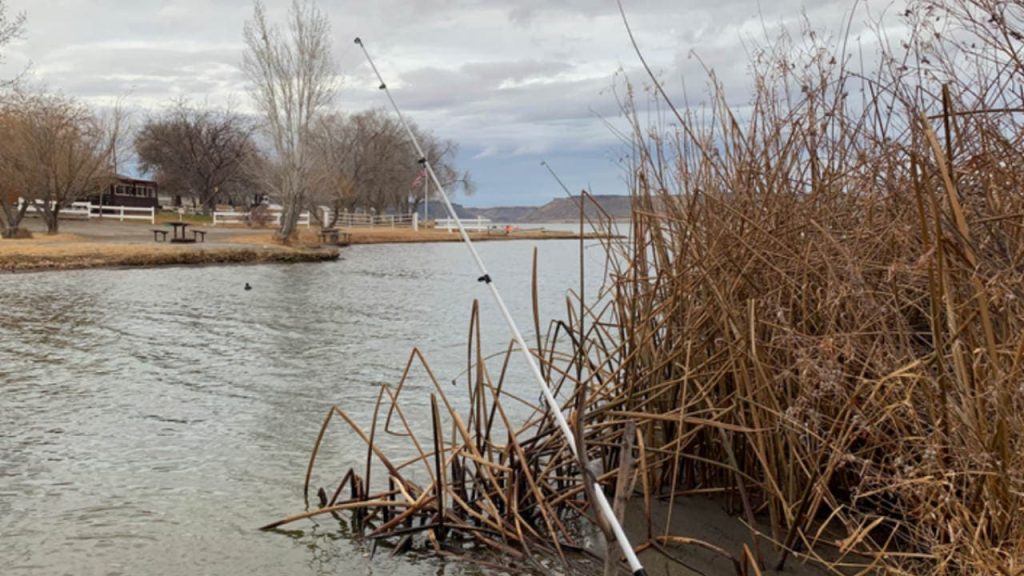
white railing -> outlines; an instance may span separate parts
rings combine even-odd
[[[476,219],[463,219],[462,222],[464,228],[468,231],[488,231],[492,222],[490,219],[478,216]],[[450,232],[457,231],[458,227],[455,219],[437,219],[434,226],[439,229],[443,228]]]
[[[61,209],[58,217],[69,218],[102,218],[106,217],[115,218],[120,221],[133,220],[145,220],[155,225],[156,208],[150,207],[140,207],[97,205],[88,202],[74,202],[69,206]],[[26,210],[26,214],[38,215],[42,212],[42,208],[37,201],[33,201]],[[25,200],[19,197],[19,207],[25,204]],[[51,207],[57,206],[55,202],[50,202]]]
[[[333,226],[348,228],[357,227],[370,227],[411,228],[418,231],[419,223],[418,214],[381,215],[341,212]],[[331,223],[333,219],[333,212],[325,207],[320,207],[325,225]]]
[[[28,206],[25,210],[25,215],[37,215],[43,213],[42,202],[37,201],[28,202]],[[19,211],[27,203],[24,199],[19,197],[17,207]],[[56,206],[56,202],[49,202],[51,209]]]
[[[78,218],[90,218],[92,213],[92,205],[88,202],[73,202],[70,207],[64,208],[61,212],[62,216]]]
[[[214,211],[212,225],[216,226],[219,224],[246,224],[250,222],[251,212],[221,211]],[[280,227],[283,210],[269,209],[266,213],[266,220],[268,225],[276,226]],[[311,215],[308,211],[300,213],[297,224],[309,228],[312,220]]]
[[[249,216],[249,212],[219,211],[214,211],[212,217],[212,225],[215,226],[219,224],[244,224],[248,222]]]
[[[99,205],[89,205],[89,218],[103,218],[107,217],[119,219],[119,221],[132,220],[146,220],[155,225],[156,208],[150,207],[146,208],[140,207],[114,206]]]

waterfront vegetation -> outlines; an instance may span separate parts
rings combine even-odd
[[[335,515],[373,546],[459,556],[501,570],[598,572],[591,523],[605,533],[608,575],[620,568],[607,528],[594,515],[588,477],[600,482],[621,514],[639,516],[630,535],[646,561],[689,565],[697,549],[742,576],[778,571],[891,575],[1024,575],[1024,132],[1020,88],[1024,83],[1024,7],[1019,0],[912,0],[900,18],[907,34],[866,59],[854,57],[846,34],[783,34],[751,52],[752,95],[738,106],[711,72],[700,104],[672,99],[655,71],[619,92],[629,131],[621,133],[632,153],[627,169],[633,212],[625,239],[591,209],[588,224],[601,228],[608,273],[600,293],[571,292],[561,321],[542,325],[534,278],[533,351],[578,436],[578,459],[547,410],[513,382],[513,349],[488,357],[478,307],[472,307],[464,373],[452,385],[437,378],[418,349],[411,352],[400,381],[378,387],[371,421],[361,422],[346,405],[329,409],[303,474],[306,510],[264,525],[267,531]],[[0,108],[1,151],[0,179],[59,202],[81,193],[113,163],[119,140],[117,113],[107,125],[69,98],[19,93]],[[318,197],[306,186],[317,177],[334,183],[335,207],[358,197],[347,174],[315,167],[314,155],[336,160],[359,131],[395,131],[378,113],[352,117],[361,125],[315,140],[315,127],[342,121],[326,113],[329,97],[326,23],[310,4],[294,4],[292,28],[315,68],[302,127],[277,127],[274,162],[259,162],[264,185],[283,196],[291,214]],[[247,31],[247,70],[269,124],[289,112],[271,107],[276,92],[294,82],[272,60],[288,51],[258,5]],[[693,536],[695,498],[713,502],[734,515],[745,531],[740,539]],[[305,251],[310,234],[292,230],[294,220],[280,232],[296,246],[269,248],[279,260],[338,258],[337,252]],[[272,258],[250,246],[271,242],[270,233],[242,230],[224,242],[243,245],[225,257]],[[154,253],[103,242],[76,247],[80,260],[106,249],[131,264]],[[359,465],[339,466],[323,443],[338,436],[366,456]],[[159,248],[174,264],[211,262],[215,252]],[[61,164],[64,157],[86,172],[57,171],[49,180],[36,166]],[[404,182],[417,174],[411,163],[372,182]],[[238,181],[196,187],[201,204]],[[412,241],[438,240],[446,232],[418,230]],[[384,243],[411,232],[376,231]],[[410,374],[426,375],[427,388],[409,385]],[[9,236],[19,226],[4,203]],[[330,164],[360,171],[370,161]],[[49,150],[44,163],[28,153]],[[54,236],[46,245],[77,241]]]
[[[913,1],[901,18],[909,31],[898,47],[885,46],[872,69],[850,57],[847,37],[783,36],[753,53],[755,89],[747,106],[735,107],[712,75],[704,107],[672,102],[654,73],[648,79],[648,95],[662,112],[650,126],[627,89],[622,108],[631,122],[633,215],[630,240],[607,242],[611,273],[601,297],[570,300],[564,321],[543,332],[537,321],[535,354],[563,400],[587,456],[578,462],[544,410],[505,388],[507,354],[487,360],[481,352],[478,326],[471,323],[464,387],[451,389],[432,381],[429,433],[413,435],[403,414],[404,382],[382,388],[372,422],[356,422],[341,408],[332,409],[323,428],[346,427],[350,441],[367,443],[367,465],[348,469],[320,490],[320,507],[286,521],[351,510],[368,538],[404,549],[417,544],[450,555],[460,540],[517,559],[516,567],[549,571],[539,558],[564,558],[582,545],[574,521],[594,516],[585,494],[586,461],[620,505],[640,510],[647,517],[633,544],[683,562],[695,548],[721,555],[739,575],[806,564],[837,574],[1021,574],[1024,569],[1024,275],[1024,198],[1020,86],[1024,68],[1019,57],[1024,30],[1021,4],[985,0]],[[744,543],[702,540],[651,518],[660,505],[685,518],[687,497],[711,497],[736,514],[749,531]],[[382,433],[406,437],[412,458],[391,460],[374,441]],[[460,412],[447,400],[453,394],[468,395],[470,409]],[[514,422],[506,415],[525,406],[533,415]],[[310,469],[327,466],[314,448]],[[424,362],[415,352],[409,366]]]

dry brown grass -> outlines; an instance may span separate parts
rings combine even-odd
[[[52,235],[37,232],[30,237],[14,239],[4,239],[0,238],[0,250],[6,250],[21,245],[33,245],[41,243],[66,242],[85,240],[84,238],[75,234],[63,233]]]
[[[276,247],[247,248],[165,244],[161,243],[121,243],[78,240],[74,235],[61,235],[65,238],[39,236],[30,240],[0,240],[0,270],[5,272],[131,266],[147,266],[232,263],[291,262],[330,260],[338,257],[338,252],[327,250],[301,250]]]
[[[914,2],[906,16],[913,32],[906,57],[889,54],[872,74],[850,72],[844,49],[813,36],[775,43],[752,62],[757,89],[742,118],[713,81],[707,108],[676,109],[653,79],[655,96],[674,118],[676,129],[643,125],[627,100],[634,150],[632,239],[607,243],[613,272],[603,298],[569,302],[566,318],[542,337],[538,319],[536,353],[581,437],[582,455],[603,465],[600,480],[621,496],[639,493],[648,518],[655,500],[672,504],[681,495],[716,495],[750,526],[750,540],[741,551],[671,533],[672,522],[648,523],[642,546],[674,555],[679,547],[698,547],[732,557],[737,573],[757,574],[802,558],[837,574],[1024,575],[1024,161],[1024,130],[1017,87],[1023,80],[1024,3],[989,0]],[[485,361],[474,315],[465,382],[470,410],[456,411],[433,376],[432,433],[418,437],[409,428],[398,399],[405,383],[381,389],[378,412],[366,431],[336,407],[323,426],[339,416],[367,446],[367,462],[321,493],[321,507],[289,520],[353,509],[371,539],[407,547],[413,534],[426,534],[429,548],[448,555],[462,539],[530,561],[538,551],[557,556],[577,545],[570,520],[589,514],[580,469],[541,406],[522,422],[509,421],[507,407],[526,402],[504,390],[508,354]],[[407,438],[413,457],[391,461],[374,440],[381,433]],[[957,34],[934,33],[946,24]]]
[[[844,55],[809,36],[791,44],[785,39],[754,62],[756,92],[743,121],[714,83],[709,108],[678,110],[665,100],[680,129],[660,132],[634,122],[634,242],[610,247],[616,255],[610,316],[620,335],[618,348],[598,348],[618,379],[590,426],[626,416],[637,423],[654,455],[648,462],[659,493],[668,497],[707,490],[725,493],[751,525],[759,515],[769,519],[770,532],[750,534],[754,556],[776,548],[786,557],[801,554],[837,572],[862,570],[895,574],[1021,574],[1024,570],[1024,316],[1021,263],[1024,259],[1024,133],[1016,95],[1003,87],[1024,78],[1024,67],[1012,56],[1020,46],[1023,4],[1012,2],[1015,18],[1000,18],[1005,3],[978,1],[913,4],[907,16],[914,28],[908,59],[890,58],[869,78],[848,71]],[[949,41],[932,30],[947,24],[959,32]],[[714,425],[695,426],[684,419],[703,417]],[[966,20],[989,10],[992,19]]]
[[[352,244],[385,244],[410,243],[462,242],[459,233],[436,229],[422,229],[417,231],[407,228],[380,228],[346,228],[341,231],[348,234]],[[517,230],[507,234],[503,231],[471,232],[470,237],[475,241],[573,239],[578,237],[578,233],[566,231],[528,230]],[[269,231],[253,234],[246,234],[232,237],[233,242],[256,244],[281,245],[273,236],[273,232]],[[304,229],[299,231],[296,238],[290,242],[292,246],[314,247],[319,246],[319,232],[315,229]]]
[[[263,231],[240,232],[208,244],[177,245],[151,242],[124,242],[115,238],[96,240],[73,234],[44,235],[38,233],[31,238],[0,240],[0,271],[18,271],[121,266],[144,266],[221,263],[314,261],[337,258],[337,250],[322,247],[316,229],[302,229],[288,245],[274,238],[274,232],[270,229]],[[352,244],[447,242],[459,241],[458,235],[439,230],[387,229],[351,229]],[[474,240],[549,239],[574,238],[572,232],[519,231],[507,235],[503,233],[473,233]]]
[[[413,231],[409,229],[368,229],[353,228],[344,230],[351,234],[352,244],[399,243],[444,242],[461,242],[461,236],[456,232],[449,232],[443,229],[422,229],[418,231]],[[573,232],[544,230],[514,230],[507,234],[502,230],[481,232],[470,232],[469,234],[473,241],[528,240],[569,239],[578,238],[578,234]]]

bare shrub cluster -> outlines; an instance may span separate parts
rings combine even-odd
[[[895,574],[1018,574],[1024,567],[1024,409],[1022,274],[1024,207],[1021,94],[1024,3],[987,0],[912,3],[903,16],[912,33],[898,48],[888,49],[872,72],[851,66],[844,38],[830,44],[809,31],[795,42],[785,37],[754,55],[755,92],[748,108],[731,106],[713,76],[708,107],[675,108],[655,81],[654,90],[678,128],[652,131],[633,114],[635,161],[632,171],[635,204],[632,245],[618,248],[620,269],[614,279],[616,321],[627,345],[616,359],[622,367],[617,409],[636,413],[649,445],[661,451],[651,463],[667,494],[718,487],[732,496],[748,517],[768,515],[771,534],[754,534],[784,552],[802,552],[832,567],[876,569]],[[665,415],[697,415],[735,428],[699,429]]]

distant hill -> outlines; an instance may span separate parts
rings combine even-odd
[[[474,218],[478,216],[487,218],[496,223],[538,223],[577,222],[579,217],[578,196],[557,198],[542,206],[537,207],[515,206],[482,208],[453,205],[461,218]],[[619,220],[629,219],[631,215],[631,201],[629,196],[611,195],[592,196],[609,217]],[[586,207],[586,216],[591,219],[596,219],[603,213],[588,199]],[[431,206],[431,214],[443,214],[441,205],[436,212],[432,201]]]
[[[430,201],[428,208],[430,219],[442,219],[448,217],[447,211],[444,204],[439,201]],[[452,202],[452,205],[455,210],[458,217],[463,219],[472,218],[476,218],[475,208],[468,208],[460,204]],[[423,207],[421,204],[418,211],[422,218],[423,213]]]
[[[559,222],[576,222],[579,218],[579,196],[558,198],[525,214],[517,222],[530,223]],[[631,200],[629,196],[609,195],[591,196],[585,203],[585,214],[588,219],[597,219],[605,215],[613,219],[628,219],[631,214]],[[600,207],[594,206],[594,200]]]
[[[516,223],[524,221],[523,218],[536,210],[536,207],[516,206],[508,207],[476,208],[467,208],[468,212],[472,213],[472,217],[480,216],[499,223]]]
[[[578,196],[557,198],[542,206],[467,207],[453,202],[453,207],[460,218],[469,219],[480,217],[489,219],[495,223],[542,223],[575,222],[579,219]],[[631,215],[631,200],[629,196],[615,195],[600,195],[591,197],[610,218],[618,220],[628,220]],[[429,214],[432,219],[447,218],[447,213],[443,203],[431,200],[429,207]],[[589,219],[596,219],[603,213],[588,199],[585,213]],[[423,210],[421,206],[419,212],[422,217]]]

